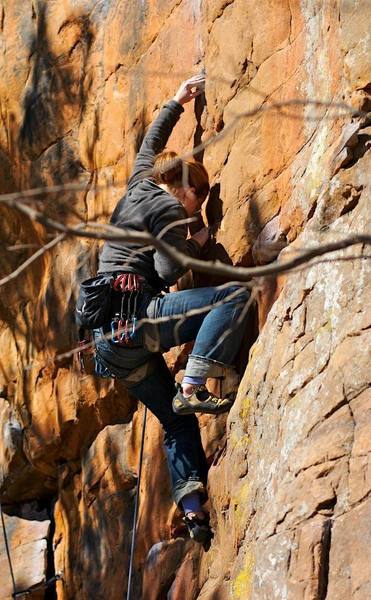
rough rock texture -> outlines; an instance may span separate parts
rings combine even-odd
[[[32,506],[23,506],[23,513],[27,513],[29,518],[24,518],[25,514],[9,516],[4,515],[4,521],[6,529],[8,545],[15,579],[18,591],[30,589],[30,597],[35,600],[44,598],[44,591],[42,584],[45,580],[45,574],[47,570],[47,551],[50,522],[45,511],[38,511]],[[5,541],[2,536],[0,544],[0,567],[1,579],[0,596],[1,600],[8,600],[12,597],[13,586],[8,563]]]
[[[363,563],[363,544],[368,544],[369,534],[363,526],[370,517],[369,440],[370,422],[370,350],[367,342],[370,324],[369,281],[366,262],[321,264],[289,277],[251,354],[250,362],[241,385],[239,396],[228,418],[228,440],[225,455],[211,470],[210,479],[219,539],[215,559],[234,566],[217,574],[221,581],[227,575],[233,583],[234,598],[244,598],[248,585],[253,598],[325,598],[334,599],[348,597],[365,598],[370,579],[369,567]],[[336,239],[339,229],[345,232],[362,227],[367,211],[366,202],[360,202],[356,208],[329,227],[328,236]],[[319,236],[309,229],[296,240],[302,244]]]
[[[206,103],[188,107],[168,146],[186,151],[218,132],[223,135],[201,153],[212,178],[212,190],[204,217],[210,223],[221,221],[216,243],[204,255],[242,265],[253,264],[261,239],[289,240],[281,260],[299,248],[336,239],[351,232],[370,231],[368,182],[370,125],[365,113],[370,110],[369,1],[270,0],[64,0],[0,0],[0,193],[69,182],[81,183],[81,191],[41,195],[36,206],[54,218],[70,224],[87,219],[105,222],[122,192],[142,135],[161,104],[173,94],[180,80],[206,67]],[[342,261],[320,263],[276,280],[259,280],[259,334],[230,417],[201,417],[202,437],[210,463],[210,506],[215,539],[207,554],[187,540],[180,518],[171,501],[159,426],[150,415],[147,428],[133,589],[135,598],[181,600],[303,599],[308,600],[363,600],[370,596],[370,442],[371,406],[369,373],[370,275],[368,261],[349,259],[363,250],[359,246],[341,253]],[[74,357],[56,358],[77,345],[72,313],[76,290],[76,270],[80,279],[94,271],[98,246],[86,241],[66,240],[0,289],[0,424],[1,500],[9,516],[6,520],[19,590],[62,570],[64,579],[56,584],[57,599],[120,598],[126,589],[130,538],[143,412],[119,385],[87,375],[81,378]],[[49,239],[50,232],[0,203],[1,277],[10,273]],[[48,504],[48,510],[35,526],[31,499]],[[10,578],[1,548],[1,582]],[[249,344],[245,342],[240,363],[246,365]],[[23,537],[32,556],[16,547]],[[339,102],[364,112],[352,116]],[[196,285],[214,280],[195,276]],[[169,361],[182,367],[179,353]],[[46,556],[45,536],[53,552]],[[299,101],[274,109],[272,104]]]

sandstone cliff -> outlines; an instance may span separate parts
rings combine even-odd
[[[288,239],[290,250],[338,239],[352,232],[370,231],[368,172],[370,66],[368,58],[370,7],[369,0],[139,0],[0,0],[0,193],[79,181],[83,190],[40,196],[35,206],[66,224],[88,219],[105,222],[122,192],[143,133],[161,104],[172,95],[181,79],[207,68],[206,103],[188,107],[171,140],[172,149],[188,150],[218,131],[225,134],[205,149],[203,160],[212,178],[212,190],[205,217],[221,223],[212,255],[246,266],[253,263],[253,245],[266,224],[275,219],[275,233]],[[215,539],[207,554],[185,538],[170,498],[160,428],[151,416],[147,427],[133,598],[149,600],[272,600],[364,600],[371,596],[371,570],[369,564],[371,504],[371,404],[369,371],[370,275],[368,260],[350,259],[364,250],[358,246],[338,254],[341,260],[316,264],[274,281],[262,281],[259,296],[259,334],[253,346],[235,405],[228,417],[201,417],[203,441],[210,461],[210,507]],[[1,496],[18,590],[33,587],[32,598],[117,600],[125,597],[142,414],[120,385],[80,375],[74,358],[56,359],[77,344],[72,312],[76,293],[76,270],[83,276],[95,268],[97,245],[70,238],[43,255],[18,277],[0,288],[0,350]],[[50,241],[50,232],[1,204],[1,277],[13,271],[39,246]],[[3,539],[0,533],[0,598],[11,598],[12,589]],[[59,572],[63,578],[46,591],[37,585]],[[246,364],[250,345],[246,340],[240,363]],[[361,112],[357,115],[343,110],[341,102]],[[273,111],[271,105],[298,100]]]

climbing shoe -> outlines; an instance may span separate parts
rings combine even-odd
[[[191,396],[184,397],[181,386],[178,383],[178,391],[172,402],[173,411],[177,414],[182,415],[186,415],[195,413],[220,414],[229,411],[234,401],[233,395],[225,398],[216,398],[204,385],[196,386]]]
[[[198,543],[202,544],[206,552],[210,547],[211,541],[213,537],[212,531],[210,527],[209,519],[209,515],[205,513],[205,517],[201,519],[195,515],[190,517],[187,515],[182,519],[186,525],[190,535],[191,539]]]

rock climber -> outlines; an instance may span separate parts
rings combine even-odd
[[[229,396],[218,398],[205,387],[207,377],[219,377],[232,370],[231,364],[240,347],[244,328],[231,329],[248,300],[248,291],[236,286],[203,288],[167,293],[169,288],[186,271],[160,251],[130,243],[105,241],[99,260],[98,276],[113,278],[113,290],[121,293],[111,309],[110,322],[93,332],[96,345],[96,372],[102,376],[119,378],[126,382],[131,394],[146,405],[162,424],[164,431],[164,440],[175,502],[185,514],[184,520],[191,537],[198,543],[207,544],[211,535],[208,513],[202,507],[206,500],[207,465],[195,413],[219,414],[230,409],[233,399]],[[164,152],[168,139],[186,104],[204,91],[204,76],[197,76],[182,83],[173,98],[164,105],[142,142],[126,192],[115,208],[109,223],[124,230],[146,231],[166,242],[180,252],[192,257],[198,257],[209,238],[209,230],[206,226],[187,239],[188,228],[184,221],[199,212],[209,194],[209,180],[207,172],[201,162],[180,160],[174,152]],[[161,353],[189,341],[195,342],[188,360],[182,384],[177,387]],[[150,364],[151,368],[142,370],[142,366]],[[187,315],[180,319],[174,315]],[[148,320],[140,326],[141,319]]]

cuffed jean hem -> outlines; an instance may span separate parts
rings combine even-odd
[[[228,364],[222,363],[218,361],[204,357],[199,356],[195,355],[190,355],[187,363],[185,372],[185,376],[190,377],[222,377],[225,373],[226,370],[235,370],[233,366]]]
[[[179,506],[182,499],[187,495],[195,492],[200,494],[201,504],[205,503],[207,501],[208,497],[204,484],[198,480],[189,480],[184,482],[180,482],[174,485],[173,491],[173,495],[175,503]]]

